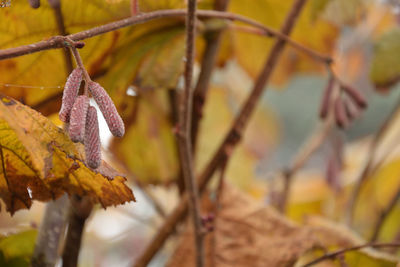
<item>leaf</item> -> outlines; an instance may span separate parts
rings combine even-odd
[[[269,266],[294,266],[299,259],[303,264],[310,259],[310,252],[317,248],[347,247],[364,242],[347,229],[325,220],[309,220],[307,225],[301,226],[290,221],[270,207],[258,202],[226,183],[217,212],[214,205],[204,200],[209,211],[216,212],[216,218],[214,222],[214,231],[207,234],[205,241],[205,248],[206,266]],[[167,265],[175,267],[186,266],[195,266],[192,228],[186,232],[182,234],[180,243]],[[371,263],[380,263],[384,266],[396,266],[396,259],[386,254],[371,249],[361,251],[347,259],[350,264],[355,259],[362,259],[366,266]],[[308,259],[302,259],[305,255]]]
[[[126,179],[118,174],[105,163],[95,172],[84,165],[84,150],[82,145],[75,145],[64,132],[39,113],[5,95],[0,95],[0,160],[1,164],[0,183],[0,196],[5,203],[8,211],[12,213],[23,208],[30,208],[33,199],[47,201],[59,197],[65,192],[69,194],[88,195],[93,202],[98,202],[104,207],[125,203],[134,199],[132,192],[124,183]]]
[[[319,52],[328,54],[333,50],[334,44],[337,34],[337,29],[331,24],[321,19],[313,20],[311,13],[312,6],[308,4],[302,13],[291,37],[295,40],[304,45]],[[267,38],[264,36],[257,36],[242,32],[235,31],[235,54],[238,61],[249,74],[253,78],[257,76],[275,39]],[[279,29],[293,2],[276,0],[269,1],[257,0],[249,4],[246,1],[234,0],[230,2],[229,11],[250,17],[256,20],[275,29]],[[284,52],[277,67],[274,72],[273,83],[281,84],[287,80],[292,74],[298,71],[320,71],[324,70],[324,66],[305,55],[289,47]]]
[[[19,233],[7,236],[0,237],[0,266],[20,267],[25,266],[27,267],[30,266],[30,259],[33,253],[37,232],[36,230],[27,230]]]
[[[400,48],[400,29],[396,28],[382,35],[374,44],[374,50],[372,62],[370,72],[370,77],[373,83],[378,87],[388,87],[394,85],[399,80],[400,76],[400,56],[398,52]]]
[[[129,113],[135,118],[126,118],[131,121],[130,126],[126,131],[124,138],[120,139],[113,139],[111,149],[119,159],[123,161],[130,172],[137,177],[140,181],[148,183],[168,183],[176,178],[178,171],[178,166],[175,136],[169,119],[169,115],[165,108],[166,100],[166,91],[157,91],[143,93],[136,102],[137,108]]]

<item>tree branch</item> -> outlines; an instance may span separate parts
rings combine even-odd
[[[68,219],[69,221],[67,233],[62,258],[63,267],[76,267],[77,265],[78,259],[81,243],[84,227],[86,220],[89,216],[92,210],[93,205],[88,197],[84,197],[82,198],[76,195],[72,195],[70,200],[69,217]]]
[[[353,222],[353,218],[356,204],[361,190],[362,185],[363,185],[372,171],[376,152],[379,144],[392,124],[396,120],[397,115],[400,111],[400,98],[396,105],[390,114],[382,125],[378,131],[374,136],[369,147],[369,150],[367,154],[367,158],[360,173],[353,191],[351,194],[350,199],[347,206],[346,215],[346,219],[347,225],[351,226]]]
[[[199,128],[200,121],[202,117],[203,113],[203,108],[205,101],[211,77],[214,67],[219,49],[221,36],[222,34],[222,29],[219,29],[206,34],[206,45],[203,56],[201,64],[201,69],[197,83],[194,92],[192,115],[191,139],[192,143],[193,153],[195,155],[197,139]],[[225,11],[228,5],[229,0],[217,0],[214,4],[214,8],[219,11]]]
[[[338,256],[347,252],[358,250],[369,247],[377,248],[386,247],[399,247],[400,243],[368,243],[366,244],[360,245],[348,248],[341,249],[334,252],[328,253],[323,256],[312,261],[304,265],[301,266],[304,267],[308,267],[316,264],[328,259],[334,259]]]
[[[99,26],[94,28],[73,34],[68,35],[67,37],[74,41],[77,41],[86,39],[125,27],[144,23],[156,19],[172,17],[181,17],[186,15],[186,10],[175,9],[173,10],[161,10],[145,13],[138,14],[137,16],[131,17]],[[268,36],[275,37],[283,41],[284,41],[321,62],[330,64],[333,60],[329,57],[315,52],[313,51],[310,55],[310,50],[297,42],[289,38],[286,34],[277,31],[247,17],[227,12],[208,10],[197,10],[197,16],[201,18],[217,18],[235,21],[239,21],[263,30]],[[60,36],[55,36],[46,40],[31,44],[8,49],[0,50],[0,60],[20,56],[45,50],[65,47],[56,39]]]
[[[374,228],[373,234],[370,241],[374,243],[377,239],[379,235],[382,228],[384,222],[387,217],[392,211],[400,198],[400,187],[399,187],[390,200],[387,206],[384,208],[379,217]]]
[[[184,76],[184,88],[183,95],[181,99],[179,117],[178,134],[177,132],[179,154],[181,168],[185,183],[185,189],[188,193],[189,201],[189,208],[193,223],[194,228],[196,255],[196,267],[202,267],[204,264],[204,259],[203,238],[199,204],[199,196],[197,184],[194,176],[191,144],[190,137],[191,121],[192,99],[192,90],[191,86],[193,74],[193,69],[195,45],[196,8],[197,4],[196,0],[189,0],[188,5],[188,10],[186,20],[186,58]]]
[[[263,90],[264,89],[284,47],[285,40],[279,38],[273,46],[262,70],[256,82],[252,91],[235,120],[224,140],[202,172],[198,179],[200,193],[204,190],[214,173],[227,158],[230,152],[239,141],[242,132],[248,121]],[[134,267],[145,267],[162,246],[166,240],[173,231],[178,222],[185,217],[187,211],[188,199],[187,193],[185,193],[177,207],[173,211],[167,218],[153,239],[135,264]],[[290,33],[300,12],[306,1],[307,0],[296,0],[286,18],[281,30],[282,34],[286,35]]]
[[[67,216],[66,216],[68,204],[68,196],[69,195],[65,194],[58,199],[54,201],[49,202],[46,206],[45,212],[43,216],[43,220],[40,226],[35,246],[34,252],[32,258],[32,267],[51,267],[55,266],[57,261],[59,257],[58,253],[60,248],[60,244],[63,239],[64,229],[65,229]]]

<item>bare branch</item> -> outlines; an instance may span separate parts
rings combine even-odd
[[[240,113],[236,118],[230,130],[227,134],[224,140],[202,172],[198,179],[200,193],[204,190],[214,173],[227,158],[229,153],[240,140],[240,137],[264,89],[272,73],[283,50],[285,43],[284,39],[278,39],[272,48],[262,71],[259,76],[250,95],[241,109]],[[173,212],[168,216],[156,235],[145,250],[134,266],[137,267],[145,267],[162,246],[172,232],[179,221],[185,217],[187,211],[188,199],[186,192]],[[306,0],[296,0],[286,18],[281,30],[282,34],[286,35],[290,33],[300,12],[305,4]]]
[[[329,259],[334,259],[342,254],[346,253],[347,252],[358,250],[369,247],[377,248],[386,247],[399,247],[400,243],[369,243],[361,245],[360,245],[348,248],[341,249],[334,252],[328,253],[323,256],[312,261],[304,265],[301,266],[304,267],[308,267],[316,264]]]
[[[186,15],[186,10],[175,9],[173,10],[160,10],[152,12],[138,14],[137,16],[131,17],[99,26],[94,28],[73,34],[68,35],[67,37],[74,41],[82,40],[99,35],[125,27],[144,23],[156,19],[172,17],[181,17]],[[330,57],[314,53],[310,54],[309,49],[291,39],[285,34],[277,31],[247,17],[227,12],[208,10],[197,10],[197,16],[201,18],[217,18],[243,22],[260,29],[266,32],[268,36],[273,36],[297,48],[302,47],[301,51],[306,53],[320,61],[328,64],[333,61]],[[45,50],[65,47],[57,41],[57,36],[56,36],[48,39],[48,40],[8,49],[0,50],[0,60],[20,56]]]

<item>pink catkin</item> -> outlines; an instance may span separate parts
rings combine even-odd
[[[89,89],[92,95],[99,107],[103,115],[112,134],[117,137],[123,137],[125,130],[124,124],[113,102],[105,90],[98,83],[94,82],[89,82]]]
[[[101,147],[98,122],[97,113],[96,109],[92,106],[89,106],[87,114],[84,143],[85,146],[86,162],[90,168],[95,169],[99,167],[101,163]]]
[[[70,116],[69,135],[72,141],[75,142],[83,142],[84,140],[85,129],[88,107],[89,109],[89,98],[84,95],[80,95],[76,100],[72,108]]]
[[[75,68],[71,73],[68,78],[64,88],[62,100],[62,105],[59,113],[59,117],[61,121],[65,122],[69,122],[71,110],[74,104],[79,92],[79,88],[82,80],[82,70],[79,68]]]

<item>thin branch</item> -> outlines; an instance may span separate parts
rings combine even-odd
[[[399,187],[393,196],[390,200],[387,206],[384,208],[379,217],[374,228],[373,234],[370,241],[373,242],[375,242],[379,236],[381,230],[384,222],[385,222],[385,220],[388,216],[393,210],[397,203],[400,198],[400,185]]]
[[[74,41],[82,40],[113,31],[117,30],[124,27],[140,24],[156,19],[172,17],[181,17],[186,15],[186,10],[176,9],[172,10],[159,10],[151,12],[138,14],[137,16],[131,17],[99,26],[94,28],[73,34],[68,35],[67,37]],[[268,33],[269,36],[278,38],[297,48],[306,53],[320,61],[329,65],[333,60],[329,57],[312,52],[310,55],[310,50],[297,42],[291,39],[285,34],[277,31],[247,17],[227,12],[208,10],[198,10],[196,15],[200,18],[217,18],[243,22],[250,25],[263,30]],[[10,58],[16,57],[32,53],[50,49],[61,48],[65,46],[56,39],[60,36],[54,36],[45,41],[41,41],[36,43],[30,44],[8,49],[0,50],[0,60]]]
[[[201,64],[201,69],[197,83],[194,92],[192,115],[191,139],[192,143],[193,153],[195,155],[198,134],[200,121],[203,115],[203,107],[205,102],[208,89],[212,73],[214,68],[220,45],[220,42],[222,34],[222,28],[214,31],[206,33],[205,37],[206,39],[206,45],[203,56]],[[219,11],[225,11],[229,3],[229,0],[217,0],[214,4],[214,8]]]
[[[57,200],[49,202],[46,206],[46,209],[39,230],[32,259],[32,267],[40,267],[51,267],[55,266],[57,261],[59,258],[59,251],[61,242],[63,239],[64,230],[66,225],[68,201],[68,196],[69,195],[65,194]]]
[[[204,258],[203,237],[199,203],[199,194],[193,168],[192,151],[190,137],[191,121],[192,99],[193,95],[191,86],[193,74],[194,54],[195,50],[196,8],[197,4],[196,0],[189,0],[188,5],[188,10],[186,20],[186,58],[184,76],[184,89],[180,105],[178,132],[177,134],[178,142],[178,147],[181,163],[180,161],[181,168],[185,183],[185,191],[188,192],[189,202],[189,208],[192,219],[194,229],[196,254],[196,266],[200,267],[204,266]]]
[[[88,197],[81,198],[76,195],[72,195],[70,201],[69,217],[68,219],[69,221],[65,244],[62,256],[62,261],[63,267],[76,267],[77,265],[78,259],[84,227],[86,220],[89,216],[92,210],[93,205]]]
[[[368,243],[366,244],[360,245],[352,247],[341,249],[334,252],[328,253],[304,265],[301,266],[304,267],[308,267],[316,264],[329,259],[334,259],[340,255],[348,252],[358,250],[369,247],[377,248],[386,247],[399,247],[400,243]]]
[[[367,153],[367,158],[359,175],[357,179],[357,183],[354,188],[353,192],[351,194],[348,204],[346,212],[346,219],[347,225],[351,226],[353,222],[354,213],[356,204],[363,184],[365,183],[370,174],[373,167],[376,153],[378,146],[382,139],[385,135],[390,127],[396,119],[397,115],[400,111],[400,98],[396,105],[378,131],[373,137]]]
[[[63,36],[67,35],[67,33],[65,27],[63,15],[61,9],[60,0],[55,0],[57,1],[49,1],[49,3],[52,8],[53,9],[59,34]],[[68,48],[64,47],[64,58],[67,76],[72,72],[73,68],[73,67],[70,50]]]
[[[239,114],[236,118],[230,130],[227,134],[224,140],[198,178],[199,190],[202,192],[215,172],[227,158],[229,153],[239,141],[241,134],[251,115],[261,94],[267,83],[271,74],[274,69],[283,50],[285,43],[284,39],[278,39],[273,46],[267,59],[264,67],[258,78],[250,95],[243,106]],[[169,236],[174,230],[178,222],[184,218],[187,212],[188,198],[187,192],[185,193],[177,207],[173,211],[167,218],[148,246],[135,264],[136,267],[145,267],[162,246]],[[286,18],[281,31],[283,35],[288,35],[291,31],[301,10],[307,0],[296,0]]]

